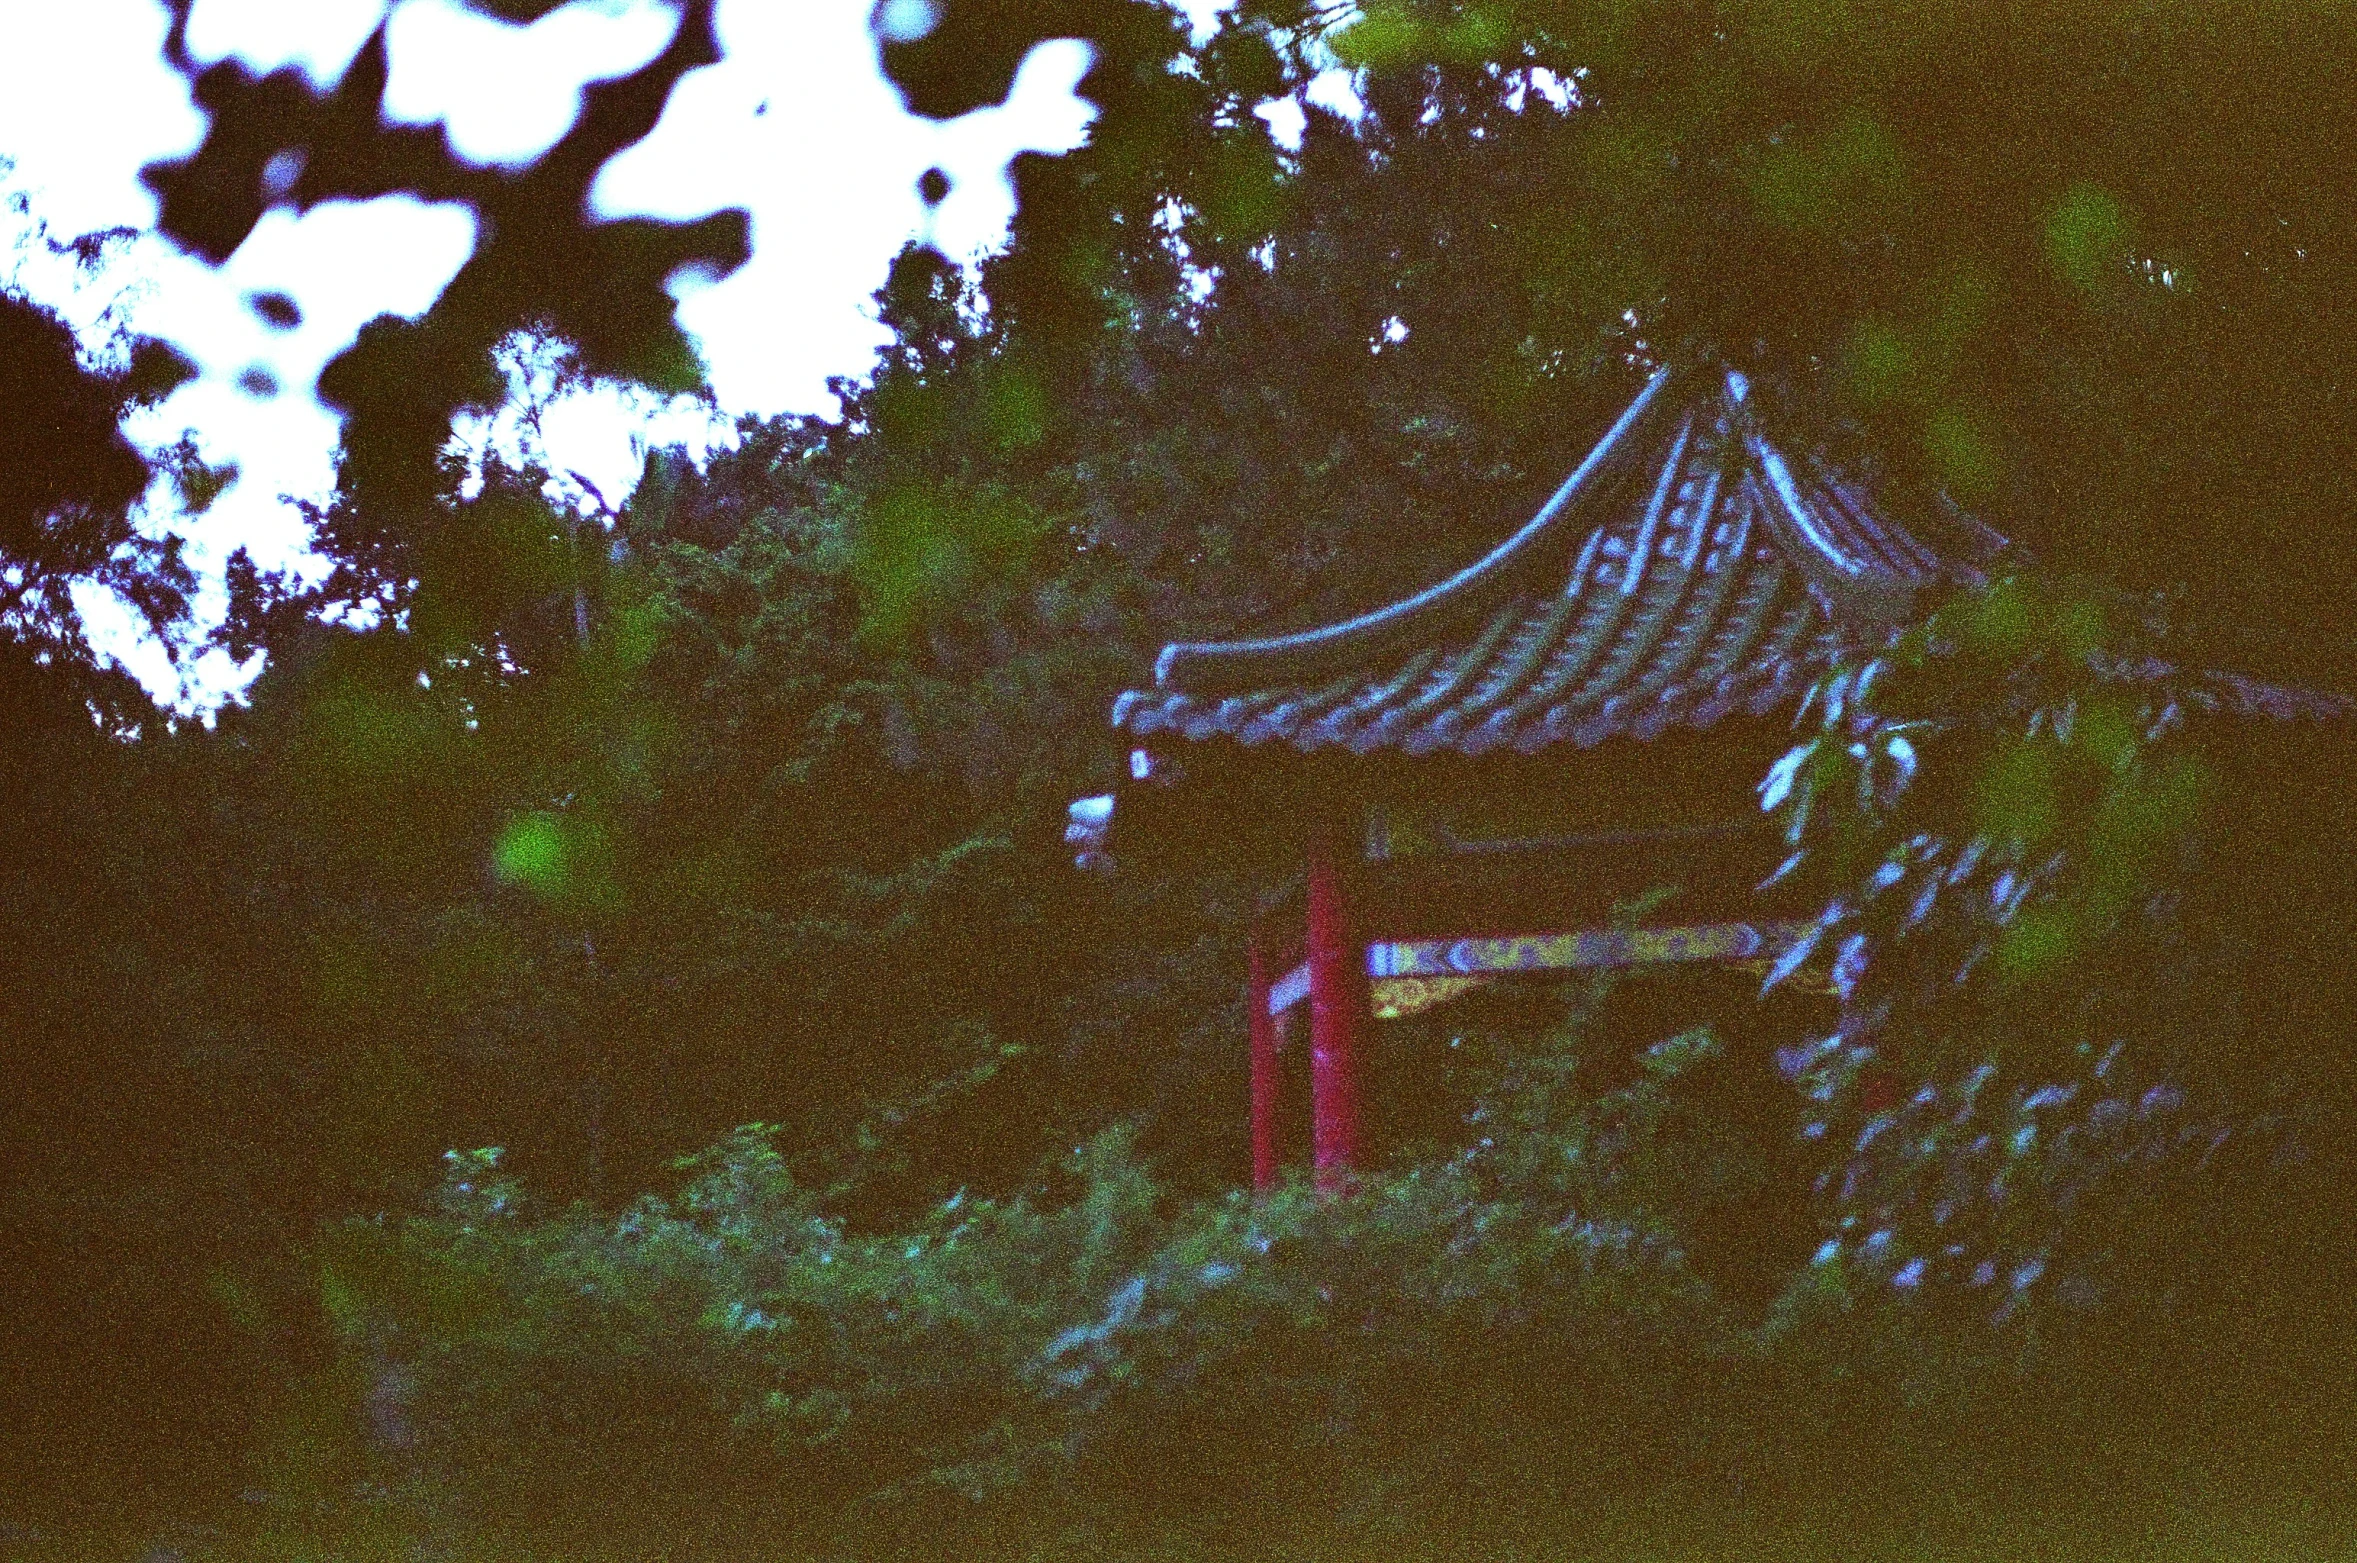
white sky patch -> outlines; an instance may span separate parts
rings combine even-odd
[[[725,59],[682,80],[651,136],[608,163],[590,191],[595,216],[691,219],[734,205],[751,211],[754,255],[744,268],[714,285],[682,280],[680,320],[699,339],[722,406],[766,411],[828,407],[827,378],[864,364],[886,338],[869,301],[902,242],[922,232],[951,257],[966,260],[1002,242],[1015,205],[1006,165],[1020,150],[1064,151],[1081,143],[1094,110],[1072,93],[1089,65],[1089,47],[1072,39],[1041,44],[1023,61],[1006,102],[940,125],[907,113],[897,91],[871,66],[854,76],[842,62],[872,55],[864,8],[854,4],[793,9],[765,0],[723,0],[717,19]],[[937,165],[951,178],[950,194],[930,215],[916,191],[920,175]]]
[[[167,444],[188,428],[210,464],[236,463],[241,475],[191,535],[201,563],[216,563],[241,544],[270,568],[305,562],[299,517],[279,496],[322,497],[332,489],[340,418],[318,402],[314,389],[320,369],[353,342],[362,324],[387,313],[414,318],[430,308],[472,251],[475,215],[462,206],[391,196],[367,202],[329,201],[300,216],[285,207],[271,211],[218,270],[158,243],[151,294],[135,314],[140,329],[172,342],[200,365],[200,376],[133,424],[144,443]],[[246,301],[261,292],[282,292],[296,301],[304,318],[292,331],[273,331]],[[276,384],[276,394],[260,394],[239,384],[250,375]]]
[[[382,109],[390,122],[420,125],[443,124],[455,154],[476,166],[523,167],[545,155],[579,118],[586,84],[629,74],[655,59],[676,33],[681,13],[661,0],[575,0],[520,28],[450,0],[405,0],[392,14],[387,31],[390,71]]]
[[[281,396],[250,399],[302,402],[326,363],[352,343],[362,325],[384,313],[415,317],[433,304],[474,248],[477,219],[467,206],[394,196],[364,202],[330,201],[299,214],[287,206],[269,210],[240,247],[217,270],[177,251],[155,260],[154,292],[136,312],[140,329],[172,341],[202,366],[206,380],[232,381],[254,369],[281,385]],[[282,293],[296,302],[303,318],[293,329],[273,329],[247,301],[264,293]],[[176,414],[169,401],[158,412],[167,420]]]
[[[598,393],[562,398],[547,410],[541,432],[549,450],[565,454],[563,480],[586,479],[593,490],[588,508],[604,511],[626,502],[639,480],[647,450],[676,445],[703,452],[736,446],[733,425],[719,423],[709,407],[691,398],[665,399],[636,388],[605,388]],[[624,440],[612,438],[617,426],[627,431]]]
[[[943,126],[914,117],[878,69],[867,0],[722,0],[717,18],[726,59],[680,84],[653,136],[612,163],[595,190],[599,213],[686,216],[741,205],[754,214],[754,257],[737,276],[699,289],[683,278],[681,318],[707,355],[721,417],[833,410],[828,377],[864,373],[883,338],[869,299],[901,244],[921,235],[962,260],[1002,245],[1014,202],[1005,167],[1018,150],[1062,151],[1082,143],[1094,109],[1073,94],[1089,50],[1072,39],[1040,46],[1025,60],[1008,101]],[[317,569],[289,496],[320,501],[331,492],[340,423],[312,395],[318,370],[380,312],[414,316],[429,308],[470,253],[475,221],[464,209],[396,198],[273,212],[217,271],[150,233],[95,280],[46,262],[23,267],[22,285],[84,326],[108,313],[177,346],[200,366],[200,378],[130,425],[132,438],[153,450],[191,430],[208,461],[238,465],[241,479],[193,521],[156,510],[149,524],[182,529],[206,583],[199,615],[218,617],[221,563],[242,545],[266,568]],[[152,230],[157,210],[139,169],[195,150],[206,128],[184,81],[160,59],[167,21],[157,0],[21,0],[0,53],[0,153],[57,235],[122,225]],[[586,83],[638,68],[669,41],[678,13],[665,0],[578,0],[525,29],[466,11],[454,0],[400,0],[389,27],[388,113],[447,126],[459,155],[503,164],[536,156],[570,127]],[[258,74],[293,66],[323,90],[335,83],[388,9],[383,0],[196,0],[189,48],[203,61],[234,57]],[[569,398],[546,409],[541,428],[551,465],[585,475],[615,504],[627,496],[649,443],[727,444],[711,408],[636,395]],[[181,678],[121,611],[86,602],[94,637],[169,703],[208,709],[252,676],[213,652]],[[273,332],[247,303],[255,292],[285,293],[303,314],[295,330]],[[1203,39],[1234,0],[1178,0]],[[953,180],[947,200],[928,213],[914,186],[935,165]]]
[[[156,201],[137,178],[142,164],[191,152],[205,134],[206,118],[193,105],[185,82],[160,56],[168,24],[154,0],[76,0],[68,4],[22,5],[7,22],[6,47],[0,47],[0,153],[16,161],[15,182],[41,190],[40,210],[58,232],[69,235],[120,225],[150,227],[156,220]]]
[[[191,54],[206,65],[234,56],[260,76],[289,66],[304,72],[315,88],[325,90],[338,81],[386,12],[386,0],[301,0],[273,5],[256,5],[247,0],[197,0],[190,13],[187,41]]]
[[[1299,152],[1306,129],[1307,119],[1306,111],[1296,98],[1287,96],[1266,100],[1255,107],[1254,113],[1264,121],[1277,145],[1289,152]]]
[[[1360,119],[1365,112],[1353,70],[1335,65],[1318,73],[1293,94],[1264,100],[1252,111],[1266,124],[1275,143],[1288,153],[1299,151],[1308,125],[1305,103],[1321,107],[1351,122]]]
[[[284,207],[267,213],[247,240],[217,270],[157,238],[145,239],[120,268],[143,272],[132,317],[140,330],[170,341],[199,365],[199,376],[126,426],[133,441],[153,452],[190,431],[209,465],[236,465],[240,475],[194,524],[182,523],[190,562],[204,582],[197,605],[200,619],[213,623],[226,608],[219,575],[231,553],[243,546],[265,568],[317,575],[322,562],[310,552],[302,518],[287,497],[322,499],[333,490],[341,418],[316,400],[318,371],[350,345],[365,322],[388,313],[414,318],[430,308],[473,249],[476,219],[464,206],[388,196],[367,202],[331,201],[300,215]],[[221,652],[208,653],[180,672],[129,616],[89,593],[78,596],[95,645],[133,671],[157,696],[209,705],[248,681],[260,665],[238,668]],[[303,319],[293,330],[272,330],[246,302],[252,294],[281,292],[296,300]],[[148,525],[172,525],[176,517],[154,513],[169,484],[152,491]],[[267,378],[276,394],[260,394],[239,382]]]
[[[1223,23],[1227,13],[1235,8],[1238,0],[1170,0],[1188,18],[1192,42],[1199,45],[1209,40]]]
[[[498,350],[510,385],[510,400],[490,416],[464,415],[454,423],[454,441],[469,457],[468,492],[479,492],[485,455],[496,450],[510,465],[553,464],[546,490],[554,501],[578,511],[610,516],[630,497],[649,449],[678,445],[699,453],[736,446],[736,428],[705,399],[693,396],[667,398],[642,387],[615,385],[560,389],[555,358],[543,343],[532,348],[516,339]]]
[[[1558,113],[1569,113],[1579,103],[1579,89],[1576,80],[1564,77],[1545,67],[1533,66],[1522,73],[1521,79],[1510,88],[1505,100],[1507,108],[1514,113],[1521,113],[1532,94]]]
[[[1363,118],[1366,112],[1365,104],[1357,88],[1355,70],[1337,66],[1322,71],[1312,78],[1302,93],[1303,101],[1326,109],[1344,119],[1355,122]]]

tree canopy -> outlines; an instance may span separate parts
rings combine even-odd
[[[368,327],[320,386],[349,417],[338,492],[309,517],[332,573],[308,589],[236,566],[226,638],[268,668],[213,724],[167,721],[122,684],[96,724],[68,586],[102,574],[170,623],[188,581],[127,519],[149,480],[118,424],[173,368],[151,348],[91,365],[55,317],[0,296],[8,798],[0,1015],[21,1089],[4,1106],[8,1308],[41,1371],[15,1391],[0,1450],[69,1519],[145,1485],[144,1516],[222,1514],[215,1549],[323,1546],[321,1528],[611,1520],[612,1483],[678,1534],[804,1486],[828,1495],[809,1542],[931,1524],[928,1493],[1001,1492],[977,1513],[1184,1515],[1251,1460],[1331,1439],[1360,1465],[1359,1512],[1437,1513],[1466,1469],[1598,1507],[1702,1473],[1804,1505],[1844,1485],[1928,1502],[1904,1473],[1944,1453],[2160,1501],[2103,1443],[2130,1416],[2154,1470],[2201,1471],[2201,1428],[2290,1384],[2345,1417],[2347,1112],[2338,737],[2201,733],[2094,677],[2089,652],[2351,688],[2342,467],[2355,25],[2325,3],[1989,6],[1829,0],[1240,5],[1205,42],[1150,0],[947,1],[880,42],[882,66],[927,115],[996,100],[1031,42],[1090,39],[1090,145],[1020,162],[1011,242],[972,270],[912,247],[877,298],[891,342],[830,415],[753,421],[705,464],[663,451],[611,512],[564,501],[531,454],[466,470],[451,420],[498,402],[514,354],[675,390],[700,376],[663,282],[743,258],[744,222],[594,223],[582,192],[717,46],[710,0],[690,0],[663,55],[606,85],[547,159],[513,176],[466,168],[436,133],[382,125],[382,35],[332,89],[190,59],[183,3],[170,48],[214,119],[195,154],[149,173],[173,237],[220,257],[277,201],[409,192],[474,204],[484,238],[433,312]],[[1959,501],[2021,539],[2035,564],[1823,691],[1770,798],[1825,898],[1824,947],[1867,952],[1837,1030],[1775,1035],[1747,992],[1632,1005],[1601,991],[1437,1023],[1450,1139],[1405,1145],[1358,1201],[1243,1206],[1241,935],[1255,886],[1213,866],[1090,878],[1069,869],[1063,805],[1114,780],[1104,709],[1166,639],[1305,625],[1428,584],[1522,521],[1655,363],[1710,353],[1782,383],[1901,505]],[[1358,118],[1307,101],[1334,68],[1356,72]],[[2245,1475],[2285,1452],[2265,1429],[2222,1442]]]

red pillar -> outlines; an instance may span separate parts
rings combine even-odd
[[[1277,1117],[1279,1084],[1277,1023],[1269,1008],[1270,982],[1261,932],[1256,927],[1250,935],[1248,1004],[1250,1045],[1252,1182],[1256,1191],[1273,1187],[1278,1175]]]
[[[1310,982],[1314,1166],[1320,1186],[1335,1187],[1345,1183],[1356,1158],[1359,1122],[1358,1039],[1370,1006],[1364,949],[1353,933],[1340,873],[1330,853],[1322,847],[1312,852],[1308,868],[1307,936]]]

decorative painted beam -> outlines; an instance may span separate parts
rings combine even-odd
[[[1377,978],[1466,976],[1618,968],[1705,961],[1773,960],[1805,934],[1808,925],[1795,922],[1727,923],[1477,938],[1377,942],[1368,947],[1369,975]]]
[[[1371,980],[1370,999],[1373,1017],[1379,1020],[1397,1019],[1433,1008],[1496,982],[1496,976],[1479,976],[1386,978]]]
[[[1808,924],[1786,921],[1739,922],[1498,937],[1372,942],[1366,952],[1368,977],[1382,983],[1405,980],[1426,981],[1707,962],[1771,961],[1782,955],[1807,931]],[[1310,995],[1310,968],[1306,962],[1268,985],[1267,1003],[1270,1014],[1279,1014]]]

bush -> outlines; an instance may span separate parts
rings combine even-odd
[[[488,1511],[556,1513],[570,1494],[605,1503],[624,1485],[789,1480],[820,1508],[934,1488],[977,1496],[1021,1483],[1115,1480],[1147,1457],[1161,1490],[1223,1479],[1226,1445],[1378,1439],[1403,1410],[1434,1424],[1530,1374],[1500,1357],[1500,1342],[1533,1347],[1553,1383],[1594,1395],[1677,1357],[1698,1364],[1740,1348],[1741,1324],[1685,1264],[1674,1219],[1655,1206],[1680,1173],[1657,1164],[1657,1139],[1680,1080],[1719,1045],[1701,1031],[1653,1047],[1636,1081],[1592,1100],[1571,1091],[1580,1016],[1526,1047],[1500,1046],[1473,1115],[1482,1137],[1458,1154],[1368,1176],[1345,1198],[1293,1184],[1265,1196],[1177,1202],[1161,1194],[1119,1127],[1078,1148],[1058,1174],[1070,1194],[957,1195],[889,1230],[855,1231],[836,1212],[847,1193],[797,1183],[771,1128],[753,1124],[683,1164],[680,1190],[606,1217],[584,1206],[541,1211],[500,1170],[497,1150],[452,1153],[435,1209],[398,1223],[352,1222],[339,1232],[329,1273],[345,1340],[398,1360],[417,1448],[407,1457]]]
[[[1644,1050],[1634,1078],[1597,1093],[1577,1073],[1601,987],[1546,1036],[1477,1038],[1471,1146],[1366,1176],[1339,1198],[1294,1183],[1265,1196],[1177,1202],[1160,1191],[1120,1127],[1097,1136],[1037,1187],[995,1198],[961,1192],[908,1221],[859,1231],[836,1213],[853,1189],[814,1190],[793,1178],[775,1130],[754,1124],[687,1162],[675,1196],[643,1198],[618,1215],[534,1208],[489,1150],[452,1154],[436,1208],[403,1222],[347,1225],[334,1246],[330,1298],[348,1347],[402,1387],[398,1439],[379,1442],[388,1487],[432,1493],[436,1518],[567,1533],[661,1532],[753,1514],[771,1544],[837,1545],[848,1533],[924,1535],[930,1547],[996,1524],[1202,1526],[1214,1515],[1282,1515],[1290,1525],[1413,1525],[1485,1501],[1587,1525],[1646,1494],[1677,1493],[1754,1518],[1829,1504],[1878,1524],[1957,1479],[2021,1502],[2117,1491],[2141,1454],[2185,1448],[2186,1365],[2223,1339],[2183,1312],[2181,1351],[2077,1298],[2024,1288],[2000,1328],[1848,1258],[1803,1267],[1763,1315],[1702,1279],[1686,1244],[1729,1185],[1728,1146],[1680,1129],[1722,1044],[1710,1030],[1687,1031]]]

